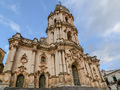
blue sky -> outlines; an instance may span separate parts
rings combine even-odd
[[[66,6],[70,11],[73,15],[75,20],[74,23],[78,30],[78,38],[81,45],[84,49],[84,53],[89,53],[91,57],[92,56],[97,55],[98,59],[100,59],[100,64],[101,69],[109,70],[112,69],[119,69],[120,67],[120,54],[119,56],[120,50],[120,11],[119,13],[120,7],[120,0],[92,0],[59,0],[60,1],[62,2],[62,5]],[[6,0],[0,0],[0,48],[1,48],[7,52],[7,53],[4,59],[4,64],[9,50],[9,46],[8,39],[12,37],[16,32],[20,32],[21,33],[23,37],[31,39],[35,38],[35,37],[39,39],[42,37],[47,37],[47,35],[45,32],[48,22],[47,23],[47,18],[51,11],[55,9],[56,4],[58,4],[58,0]]]

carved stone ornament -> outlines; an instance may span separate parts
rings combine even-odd
[[[24,64],[28,62],[28,60],[26,54],[24,54],[21,59],[21,63]]]
[[[27,69],[23,66],[19,66],[21,67],[18,67],[20,72],[23,72]]]

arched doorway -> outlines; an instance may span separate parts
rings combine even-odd
[[[75,65],[72,65],[72,71],[73,75],[74,85],[80,85],[79,77],[77,69]]]
[[[16,83],[16,87],[23,87],[24,81],[24,77],[21,73],[20,75],[18,75]]]
[[[46,80],[44,75],[41,75],[39,79],[39,88],[45,88],[46,83],[45,82]]]

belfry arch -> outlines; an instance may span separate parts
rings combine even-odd
[[[74,84],[75,86],[79,86],[80,84],[80,82],[78,72],[77,67],[74,65],[72,65],[72,71]]]
[[[68,41],[69,39],[71,42],[72,38],[70,30],[67,34]]]

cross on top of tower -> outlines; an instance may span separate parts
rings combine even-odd
[[[62,5],[61,1],[58,1],[60,5]]]

